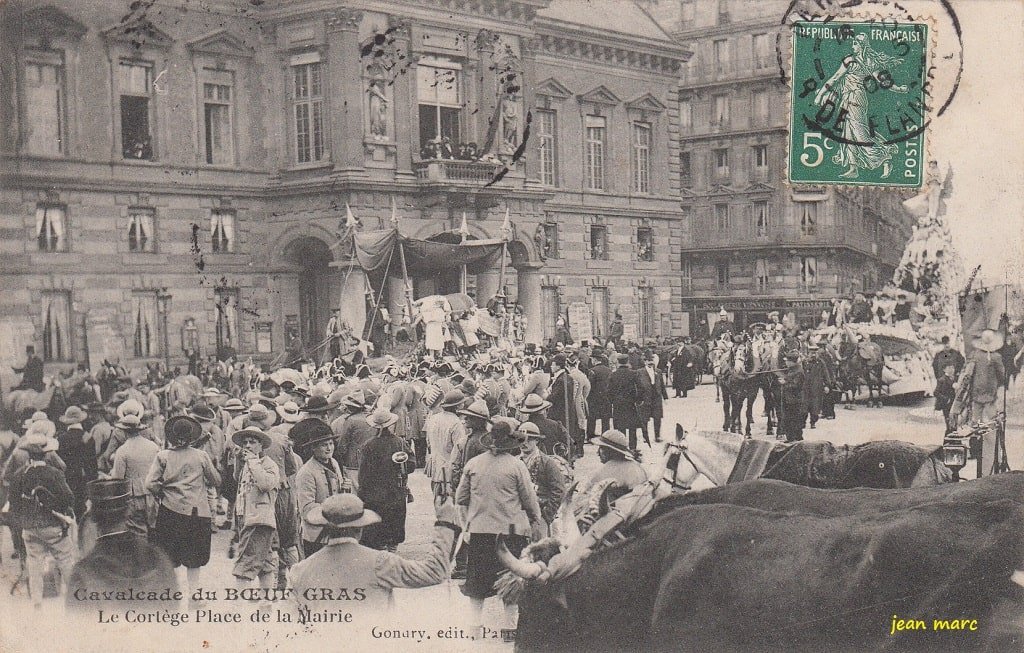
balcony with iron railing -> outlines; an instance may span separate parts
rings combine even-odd
[[[682,86],[728,81],[772,75],[778,72],[777,62],[775,58],[767,54],[763,56],[747,59],[741,59],[695,64],[683,67],[683,75]]]
[[[775,226],[759,229],[751,224],[732,224],[729,229],[718,229],[717,224],[711,221],[698,221],[691,231],[690,244],[683,244],[682,251],[687,252],[726,250],[752,250],[790,247],[845,248],[886,261],[894,258],[897,262],[901,255],[904,244],[891,237],[881,235],[876,237],[846,225],[812,226],[806,227],[791,225]]]

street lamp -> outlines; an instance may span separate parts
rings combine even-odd
[[[158,289],[157,296],[158,306],[161,317],[163,336],[163,346],[165,369],[170,371],[170,357],[168,333],[169,306],[172,295],[168,292],[166,287]]]

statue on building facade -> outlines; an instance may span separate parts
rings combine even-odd
[[[377,78],[370,81],[367,90],[369,106],[370,133],[374,140],[381,141],[388,139],[388,115],[389,101],[384,89],[384,83],[382,79]]]

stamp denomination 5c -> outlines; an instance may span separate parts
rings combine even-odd
[[[790,121],[789,179],[791,183],[918,187],[922,184],[928,106],[927,63],[930,26],[920,23],[842,22],[796,22],[793,27],[792,90]]]

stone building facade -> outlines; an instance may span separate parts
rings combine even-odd
[[[470,238],[500,239],[506,213],[512,227],[504,286],[526,311],[529,341],[542,341],[571,303],[584,302],[598,332],[619,309],[643,336],[682,334],[679,247],[690,238],[679,204],[678,80],[688,53],[636,5],[607,1],[603,11],[582,11],[579,0],[516,0],[488,3],[369,1],[346,2],[213,0],[199,9],[184,0],[137,3],[132,10],[99,0],[64,2],[25,0],[0,6],[0,111],[2,170],[0,178],[0,273],[5,290],[0,301],[3,363],[20,362],[24,344],[34,343],[51,365],[118,358],[132,366],[165,358],[179,364],[187,348],[277,360],[294,336],[314,350],[334,306],[357,328],[365,316],[367,282],[357,263],[345,258],[348,211],[366,231],[397,225],[404,235],[445,242],[458,237],[464,214]],[[413,281],[416,296],[459,290],[459,271]],[[468,287],[481,305],[498,291],[500,267],[469,277]],[[394,314],[402,310],[402,283],[394,281],[372,292]]]
[[[788,88],[781,81],[775,41],[789,3],[783,0],[656,0],[643,3],[670,33],[694,53],[681,73],[679,97],[679,166],[682,204],[688,236],[680,249],[681,295],[684,329],[706,335],[723,307],[740,326],[765,319],[769,311],[793,312],[800,321],[815,324],[832,297],[875,290],[891,278],[911,231],[911,221],[898,202],[906,198],[890,191],[787,186],[786,177]]]

